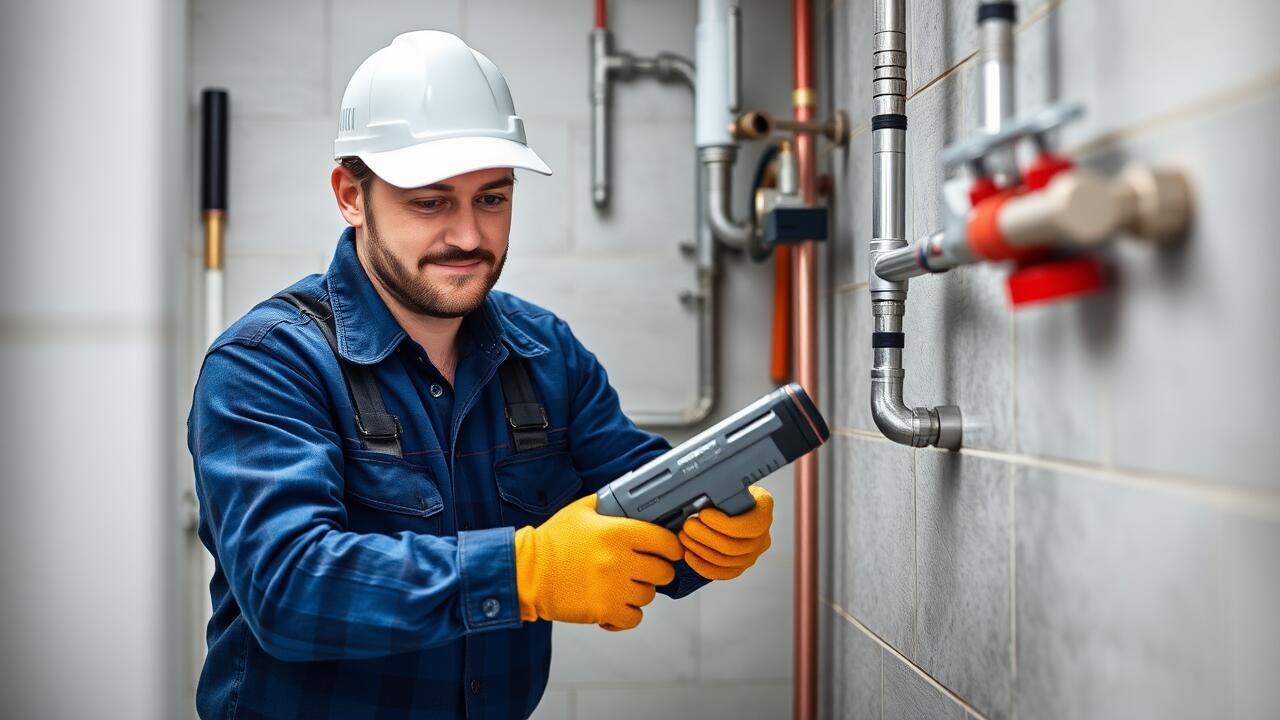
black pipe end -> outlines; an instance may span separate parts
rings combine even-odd
[[[995,2],[988,2],[979,4],[977,11],[977,22],[980,24],[985,21],[994,19],[1005,20],[1012,23],[1017,21],[1017,9],[1015,3],[1007,0],[1003,0]]]
[[[227,177],[229,94],[224,88],[209,88],[202,91],[201,100],[202,134],[201,171],[201,210],[227,210]]]

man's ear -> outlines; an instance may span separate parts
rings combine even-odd
[[[331,174],[331,183],[339,211],[350,226],[360,228],[364,226],[365,206],[365,200],[358,181],[351,171],[340,165],[336,165]]]

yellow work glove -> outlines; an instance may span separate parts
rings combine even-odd
[[[685,521],[678,538],[685,551],[684,558],[688,565],[701,576],[713,580],[728,580],[738,576],[754,563],[758,557],[770,547],[771,541],[769,531],[772,522],[773,502],[771,494],[763,488],[753,485],[749,489],[756,501],[756,507],[737,516],[730,516],[715,508],[707,508]]]
[[[679,560],[684,552],[675,534],[663,527],[638,520],[600,515],[596,511],[596,497],[593,493],[567,505],[540,526],[519,528],[515,534],[517,590],[522,620],[533,621],[539,619],[583,623],[596,623],[609,630],[622,630],[635,627],[642,621],[642,607],[655,599],[656,587],[673,581],[675,573],[672,563]]]

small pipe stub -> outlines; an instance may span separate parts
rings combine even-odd
[[[776,119],[768,112],[761,110],[755,110],[743,113],[735,118],[729,125],[729,132],[735,139],[756,140],[764,140],[778,131],[795,132],[811,132],[821,134],[839,147],[847,144],[849,132],[848,116],[842,111],[835,111],[829,119],[819,122],[805,122],[793,120]]]

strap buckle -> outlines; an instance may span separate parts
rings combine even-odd
[[[397,416],[386,413],[359,413],[355,413],[355,426],[362,438],[368,440],[395,440],[399,438],[402,430]],[[369,422],[369,428],[365,423],[366,418]]]
[[[545,410],[539,403],[513,403],[506,408],[505,413],[511,428],[518,431],[531,430],[545,430],[549,425]]]

